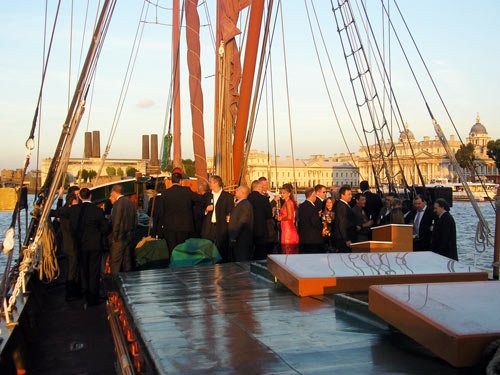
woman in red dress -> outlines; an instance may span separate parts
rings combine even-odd
[[[291,186],[285,185],[280,189],[281,197],[284,201],[284,202],[279,212],[277,219],[281,224],[281,252],[284,254],[298,254],[298,249],[299,239],[297,230],[295,226],[295,214],[296,204],[293,195]],[[275,198],[279,200],[279,196]]]

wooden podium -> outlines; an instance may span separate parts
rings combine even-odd
[[[372,241],[367,241],[355,243],[351,245],[352,252],[404,252],[413,251],[413,225],[397,224],[389,224],[371,228],[372,232]]]

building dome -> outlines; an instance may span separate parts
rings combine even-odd
[[[404,125],[404,130],[400,132],[399,141],[401,142],[411,140],[415,140],[415,138],[413,132],[408,128],[408,124],[406,122]]]
[[[485,126],[484,125],[480,123],[480,119],[479,114],[476,119],[476,123],[471,127],[470,134],[481,135],[487,135],[488,133]]]

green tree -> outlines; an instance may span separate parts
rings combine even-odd
[[[193,160],[189,159],[183,159],[182,161],[184,169],[185,174],[186,174],[190,177],[194,177],[195,175],[195,165]]]
[[[88,177],[90,181],[96,177],[97,176],[97,172],[94,170],[90,170],[88,173]]]
[[[492,140],[488,142],[487,147],[487,154],[491,159],[495,161],[497,169],[500,169],[500,138],[495,141]]]
[[[123,169],[120,167],[119,167],[116,172],[117,172],[117,176],[122,177],[125,175]]]
[[[460,166],[460,167],[468,169],[473,180],[474,172],[474,162],[475,158],[474,151],[474,145],[470,143],[466,145],[461,145],[457,151],[455,157]]]
[[[106,172],[108,176],[116,176],[117,172],[116,168],[111,166],[109,166],[106,168]]]
[[[83,182],[87,182],[89,177],[89,171],[85,169],[83,169],[81,175],[82,180],[83,178]]]
[[[133,177],[135,177],[135,174],[138,170],[136,168],[132,167],[127,167],[126,170],[126,176]]]

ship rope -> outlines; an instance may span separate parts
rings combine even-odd
[[[285,80],[286,94],[287,102],[288,122],[290,143],[292,162],[293,185],[295,196],[297,193],[297,188],[296,177],[294,149],[293,137],[292,122],[290,102],[289,83],[288,76],[288,72],[286,52],[286,48],[284,27],[283,12],[283,5],[279,8],[280,17],[283,52],[284,68]],[[278,2],[281,3],[281,0]]]
[[[143,34],[146,23],[141,21],[146,20],[149,8],[149,2],[144,2],[142,8],[134,39],[128,62],[119,97],[110,131],[105,149],[102,155],[97,174],[93,182],[93,186],[96,186],[102,173],[103,168],[108,156],[116,133],[128,92],[129,87],[133,74],[142,39]]]
[[[391,123],[391,129],[390,134],[392,134],[392,119],[394,118],[396,122],[397,128],[400,134],[405,135],[401,139],[407,141],[411,155],[413,161],[422,186],[425,187],[425,182],[419,165],[407,130],[404,126],[404,122],[403,118],[396,95],[394,93],[391,76],[386,65],[383,53],[381,51],[374,32],[367,10],[366,5],[363,1],[361,2],[364,13],[364,18],[363,16],[357,0],[356,2],[357,8],[365,30],[366,34],[373,39],[376,48],[376,52],[370,42],[369,46],[372,51],[372,53],[379,58],[375,60],[377,69],[383,83],[384,94],[383,99],[388,98],[389,104]],[[401,168],[400,160],[396,152],[394,155],[396,158],[400,168]],[[388,13],[388,18],[390,21],[390,17]]]
[[[408,33],[417,52],[419,57],[432,84],[446,113],[448,118],[454,129],[462,145],[465,146],[465,144],[459,132],[445,102],[429,69],[414,38],[402,13],[400,9],[396,0],[394,0],[395,5],[402,20]],[[479,174],[477,171],[477,166],[473,162],[471,166],[474,173],[472,174],[477,176],[479,181],[480,182],[485,193],[488,194],[488,190],[483,180],[479,178]],[[492,200],[490,203],[494,211],[496,211],[496,207]],[[383,7],[385,12],[387,13],[387,9]],[[391,27],[395,28],[394,27],[391,22]]]
[[[20,258],[19,273],[8,302],[4,299],[3,307],[6,320],[8,324],[19,293],[24,292],[25,276],[33,271],[43,255],[40,251],[43,236],[47,234],[47,228],[45,224],[49,219],[49,213],[56,197],[56,191],[65,172],[70,155],[73,142],[84,112],[86,99],[90,84],[94,76],[97,63],[116,3],[116,0],[107,0],[103,6],[97,27],[94,32],[84,66],[80,75],[71,104],[66,116],[58,143],[43,187],[34,206],[34,212],[25,241],[24,249]],[[52,276],[57,274],[51,264],[42,262],[42,266]],[[10,239],[6,236],[3,245]],[[34,128],[30,135],[32,141]],[[13,227],[7,230],[13,232]]]
[[[359,170],[359,168],[354,158],[354,155],[349,146],[346,139],[335,108],[333,104],[333,100],[326,78],[322,62],[321,61],[316,39],[313,29],[308,5],[306,0],[304,0],[305,7],[310,30],[316,55],[327,94],[332,111],[339,131],[343,140],[345,146],[349,154],[352,161],[353,165],[357,170],[359,176],[361,180],[365,180],[364,179]],[[340,86],[338,86],[340,93],[341,96],[344,101],[344,106],[346,103],[342,91],[340,90]],[[356,129],[352,121],[352,124],[358,137],[360,141],[359,134]],[[353,120],[348,109],[348,115],[351,121]],[[337,80],[336,73],[334,72],[335,81]],[[312,6],[314,6],[312,0],[311,2]],[[320,29],[321,37],[323,36]],[[319,20],[316,18],[317,22]]]
[[[25,158],[20,185],[22,188],[26,176],[26,172],[30,162],[31,157],[31,153],[34,147],[34,138],[37,125],[40,121],[40,117],[42,101],[42,97],[46,75],[52,49],[53,42],[61,4],[61,0],[59,0],[58,3],[52,28],[51,36],[47,50],[47,54],[44,58],[41,81],[37,104],[29,136],[25,143]],[[12,272],[11,267],[13,256],[14,241],[16,221],[20,222],[19,218],[22,195],[22,189],[19,189],[16,206],[13,212],[11,222],[9,228],[5,231],[4,240],[1,245],[3,253],[7,254],[8,260],[7,258],[6,267],[4,271],[4,279],[2,282],[2,296],[4,301],[9,288],[7,276]],[[45,32],[44,34],[44,46],[45,44]],[[47,17],[45,17],[45,22],[47,21]]]
[[[340,40],[344,53],[344,57],[349,75],[349,79],[355,100],[359,118],[366,144],[369,145],[368,138],[368,134],[373,134],[378,148],[378,154],[374,155],[380,160],[382,170],[384,170],[389,187],[389,191],[395,191],[390,166],[387,162],[387,156],[382,147],[381,130],[386,124],[385,117],[382,126],[376,124],[380,121],[377,115],[373,110],[371,106],[374,101],[379,99],[377,93],[371,94],[370,84],[373,85],[373,80],[371,76],[371,72],[355,21],[351,10],[350,5],[347,1],[338,1],[338,8],[333,4],[333,0],[331,0],[332,11],[334,16]],[[368,146],[366,147],[373,171],[375,182],[377,187],[377,191],[381,191],[379,178],[371,148]],[[365,121],[362,111],[366,107],[367,115],[372,125],[372,130],[366,130]],[[347,38],[347,43],[343,40]]]
[[[492,244],[492,234],[488,224],[481,211],[467,183],[466,178],[461,168],[456,160],[455,155],[449,146],[448,142],[440,126],[434,117],[422,88],[400,39],[391,20],[389,19],[391,27],[398,42],[419,92],[431,118],[436,133],[444,147],[453,166],[456,173],[458,174],[475,212],[479,222],[477,228],[477,233],[475,237],[475,244],[476,252],[483,253],[488,245]],[[451,123],[452,123],[456,133],[460,139],[462,146],[464,144],[455,126],[447,107],[427,66],[412,34],[401,11],[398,6],[396,0],[394,2],[410,36],[429,77],[435,90],[438,95]],[[495,211],[494,202],[490,202]],[[383,3],[384,12],[388,13]],[[483,184],[483,188],[486,189]]]
[[[273,0],[268,1],[266,19],[264,27],[264,35],[263,35],[261,52],[258,69],[257,77],[255,81],[255,85],[256,89],[253,95],[249,125],[245,142],[243,162],[239,179],[240,179],[240,183],[244,176],[244,172],[247,168],[251,146],[256,125],[257,117],[260,107],[264,91],[264,86],[267,80],[267,66],[269,62],[276,24],[278,12],[278,10],[275,15],[272,32],[270,34],[270,28],[273,5]]]

